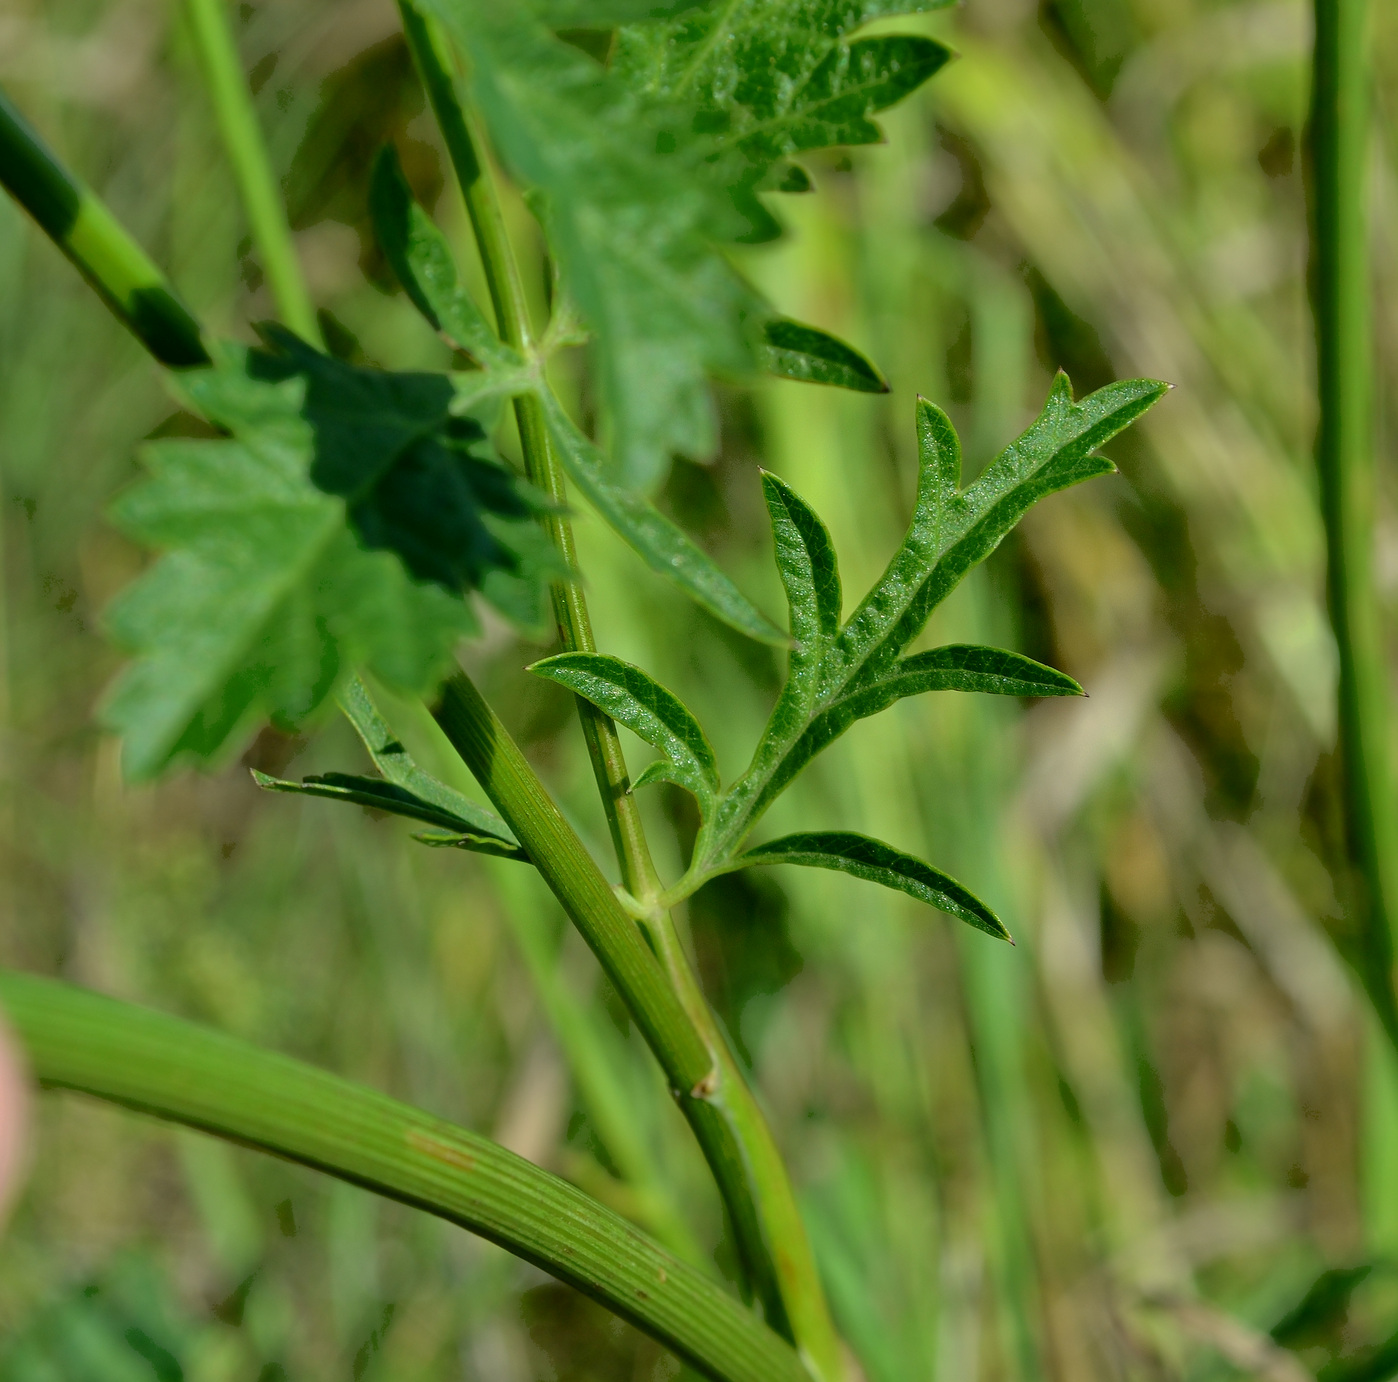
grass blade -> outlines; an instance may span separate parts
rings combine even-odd
[[[448,1219],[484,1236],[594,1297],[722,1382],[810,1382],[798,1355],[740,1304],[634,1227],[577,1190],[488,1140],[348,1080],[217,1032],[49,979],[0,972],[0,998],[41,1083],[82,1092],[269,1151]]]

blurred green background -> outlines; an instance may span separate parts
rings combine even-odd
[[[1012,951],[907,900],[834,875],[760,870],[714,882],[691,903],[687,922],[707,990],[759,1088],[793,1168],[840,1324],[870,1382],[1218,1378],[1374,1382],[1398,1374],[1398,1073],[1339,954],[1347,940],[1334,877],[1333,676],[1310,445],[1314,423],[1303,166],[1310,10],[1296,0],[971,0],[958,12],[896,22],[949,38],[961,58],[886,119],[889,143],[812,162],[816,194],[778,200],[790,235],[742,262],[782,311],[847,336],[887,371],[893,394],[870,399],[783,381],[723,390],[724,450],[712,467],[678,462],[662,501],[774,615],[781,609],[755,467],[779,472],[828,520],[854,597],[879,573],[911,509],[915,393],[951,411],[973,472],[1032,417],[1060,365],[1081,393],[1114,377],[1155,374],[1179,388],[1113,451],[1122,472],[1045,502],[937,615],[923,642],[977,639],[1018,648],[1078,677],[1091,699],[1027,707],[953,694],[907,701],[839,741],[780,803],[772,827],[864,829],[952,871],[1002,912],[1020,944]],[[256,791],[245,765],[291,774],[365,766],[345,723],[297,740],[267,732],[225,772],[129,791],[92,711],[119,662],[100,634],[102,610],[142,561],[102,520],[142,438],[183,426],[150,363],[20,211],[0,205],[0,959],[220,1026],[355,1077],[492,1135],[727,1269],[733,1256],[701,1161],[620,1005],[540,884],[520,866],[418,847],[401,821]],[[583,1299],[463,1232],[298,1169],[80,1099],[42,1100],[31,1184],[0,1246],[0,1377],[6,1382],[653,1379],[678,1376],[675,1360]],[[243,337],[271,308],[173,0],[6,0],[0,11],[0,80],[58,151],[101,192],[215,329]],[[267,0],[237,7],[241,44],[310,281],[337,350],[392,367],[445,364],[442,349],[390,283],[367,230],[365,176],[377,146],[395,139],[413,183],[468,257],[466,226],[386,0]],[[744,765],[778,684],[779,664],[648,577],[598,523],[578,517],[600,646],[644,665],[697,709],[730,777]],[[540,651],[496,624],[466,656],[600,858],[610,852],[569,700],[521,671]],[[1396,440],[1386,401],[1398,376],[1398,6],[1374,5],[1378,108],[1373,174],[1382,464]],[[673,877],[695,825],[679,791],[648,800],[661,865]],[[1382,594],[1398,595],[1398,528],[1387,506],[1378,521]],[[512,219],[544,296],[538,237],[517,200]],[[586,412],[587,381],[565,360],[560,379]],[[444,772],[430,733],[413,745]]]

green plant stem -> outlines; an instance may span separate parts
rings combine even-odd
[[[704,1084],[709,1102],[686,1099],[684,1103],[729,1207],[741,1253],[771,1322],[792,1335],[818,1377],[834,1380],[844,1375],[840,1348],[789,1177],[766,1120],[710,1010],[668,910],[657,905],[661,891],[614,721],[580,697],[575,699],[626,891],[639,903],[646,935],[710,1061]],[[528,357],[534,344],[521,276],[469,108],[457,92],[451,50],[438,26],[407,0],[398,0],[406,37],[452,159],[473,228],[501,334],[505,341]],[[525,395],[514,401],[522,449],[529,478],[566,509],[566,489],[537,396]],[[555,582],[552,600],[561,643],[567,651],[596,651],[585,595],[577,581]],[[578,569],[571,525],[561,513],[546,520],[553,539],[569,569]],[[489,710],[477,695],[459,686],[447,694],[478,715]],[[721,1136],[704,1109],[722,1110]],[[550,884],[572,916],[569,901],[551,879]],[[514,825],[509,808],[493,797],[503,816]],[[497,738],[505,732],[495,721],[489,732]],[[510,773],[502,782],[522,781],[522,774]],[[595,865],[578,844],[577,851],[595,871]],[[518,764],[533,777],[521,755]]]
[[[617,1064],[591,1011],[572,991],[560,969],[557,940],[549,934],[544,910],[537,905],[537,885],[528,870],[502,865],[490,869],[493,885],[504,903],[508,921],[543,1008],[563,1050],[583,1104],[606,1153],[634,1193],[642,1221],[673,1253],[702,1268],[704,1256],[688,1225],[665,1186],[632,1107]]]
[[[1316,451],[1327,545],[1328,602],[1339,655],[1339,742],[1348,854],[1364,933],[1363,979],[1391,1040],[1398,1046],[1398,1011],[1394,987],[1394,927],[1398,919],[1398,834],[1388,721],[1389,690],[1374,572],[1373,337],[1366,187],[1371,112],[1366,0],[1316,0],[1311,132],[1313,159],[1312,220],[1319,415]]]
[[[63,167],[0,90],[0,182],[45,231],[117,316],[160,363],[176,368],[209,364],[199,325],[178,298],[168,280],[98,198]]]
[[[710,1376],[730,1382],[809,1382],[803,1365],[789,1346],[713,1283],[582,1192],[492,1142],[350,1081],[222,1034],[56,981],[0,971],[0,1001],[23,1042],[36,1078],[45,1085],[77,1090],[280,1155],[450,1220],[486,1237],[594,1297],[679,1353]]]
[[[528,358],[536,346],[519,266],[510,243],[496,189],[484,162],[469,112],[456,91],[450,47],[438,26],[407,0],[398,0],[404,31],[453,164],[475,235],[501,338]],[[581,698],[575,698],[584,734],[625,885],[634,896],[648,898],[658,894],[659,884],[633,797],[619,737],[611,719]],[[540,400],[531,393],[518,396],[513,402],[527,477],[564,508],[566,502],[565,479],[550,442]],[[563,581],[552,584],[552,604],[561,642],[567,650],[594,651],[595,641],[585,597],[576,581]],[[571,524],[562,512],[545,519],[545,526],[568,568],[577,570],[577,551]]]
[[[307,288],[246,81],[239,60],[225,0],[186,0],[186,11],[195,47],[207,82],[209,96],[266,277],[284,324],[317,348],[323,345],[316,312]]]
[[[609,975],[662,1065],[681,1109],[689,1121],[733,1217],[735,1235],[774,1328],[789,1331],[814,1374],[824,1380],[842,1377],[841,1349],[830,1320],[807,1237],[784,1166],[768,1126],[697,989],[689,995],[671,984],[673,956],[655,955],[580,841],[561,815],[516,744],[467,676],[449,680],[436,716],[444,732],[527,852]],[[650,931],[653,943],[674,931]]]

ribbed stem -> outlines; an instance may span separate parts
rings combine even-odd
[[[804,1367],[790,1347],[708,1279],[588,1196],[486,1139],[324,1071],[204,1028],[47,979],[0,972],[0,1001],[26,1049],[34,1074],[45,1085],[74,1089],[277,1154],[458,1223],[588,1293],[722,1382],[810,1382]]]
[[[773,1326],[790,1332],[815,1373],[830,1382],[843,1377],[841,1351],[790,1180],[768,1124],[712,1015],[668,911],[655,905],[661,890],[614,722],[594,706],[577,697],[578,710],[624,885],[648,912],[645,929],[691,1028],[708,1052],[707,1099],[682,1101],[728,1206],[742,1257]],[[500,331],[507,343],[526,353],[533,344],[522,280],[470,111],[457,90],[451,51],[440,29],[408,0],[398,0],[407,38],[452,159],[473,227]],[[564,506],[567,492],[536,397],[517,398],[516,413],[526,470],[531,479]],[[562,646],[571,652],[596,650],[585,596],[577,581],[555,583],[552,600]],[[566,517],[549,519],[551,534],[569,568],[577,570],[576,546]],[[512,820],[506,804],[494,798],[501,813]],[[554,886],[566,909],[569,900]]]
[[[1394,992],[1394,926],[1398,919],[1398,816],[1395,811],[1383,635],[1375,583],[1374,508],[1373,334],[1366,183],[1371,109],[1366,0],[1316,0],[1311,134],[1313,159],[1312,214],[1313,289],[1317,347],[1319,422],[1316,450],[1326,537],[1329,608],[1339,655],[1339,745],[1353,901],[1364,931],[1363,979],[1389,1036],[1398,1045],[1398,1012]]]

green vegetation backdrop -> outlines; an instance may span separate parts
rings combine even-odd
[[[781,610],[757,465],[786,479],[829,523],[851,591],[871,585],[906,524],[915,473],[914,395],[942,404],[962,432],[970,475],[1032,419],[1060,366],[1081,394],[1115,378],[1162,377],[1176,392],[1110,450],[1122,473],[1049,499],[940,610],[919,645],[986,640],[1066,670],[1091,699],[913,698],[840,740],[771,812],[774,828],[862,829],[948,867],[1008,923],[1013,951],[900,896],[823,872],[757,870],[713,880],[687,904],[702,978],[787,1152],[838,1322],[870,1382],[1225,1377],[1376,1382],[1398,1369],[1398,1071],[1332,938],[1349,941],[1335,887],[1335,655],[1325,621],[1303,178],[1310,11],[1300,0],[971,0],[964,10],[896,22],[948,41],[960,57],[883,121],[889,143],[809,161],[818,194],[780,199],[785,239],[738,254],[743,270],[790,314],[853,341],[885,371],[892,393],[866,397],[780,381],[720,392],[721,448],[713,465],[677,463],[660,501],[773,617]],[[366,761],[346,722],[294,739],[268,731],[226,771],[128,788],[93,712],[120,661],[100,632],[103,611],[144,560],[103,516],[134,475],[137,443],[188,427],[143,353],[14,205],[0,198],[0,961],[149,1004],[301,1057],[492,1136],[728,1272],[734,1256],[702,1161],[637,1033],[537,877],[507,861],[419,847],[402,820],[259,792],[247,769],[296,778]],[[39,1101],[33,1176],[0,1245],[0,1377],[4,1382],[655,1379],[677,1376],[674,1359],[591,1303],[468,1234],[344,1184],[66,1095]],[[239,339],[273,310],[177,7],[158,0],[8,0],[0,16],[0,83],[163,265],[202,321]],[[448,363],[393,279],[368,225],[372,158],[386,139],[474,275],[467,225],[388,0],[265,0],[235,8],[240,44],[325,334],[341,354],[403,368]],[[731,777],[780,685],[780,654],[731,631],[655,580],[586,511],[575,516],[602,649],[645,667],[694,707]],[[610,853],[567,692],[522,670],[546,653],[485,612],[469,666],[601,859]],[[1372,168],[1381,460],[1398,442],[1386,402],[1398,380],[1398,8],[1374,6],[1378,121]],[[665,786],[646,803],[667,877],[677,876],[698,824],[689,796]],[[1398,532],[1387,492],[1377,515],[1380,598],[1398,595]],[[590,384],[565,356],[558,382],[585,414]],[[411,746],[425,764],[451,771],[428,726]],[[506,207],[518,244],[538,244],[522,201]],[[525,285],[543,301],[548,276],[536,250]]]

